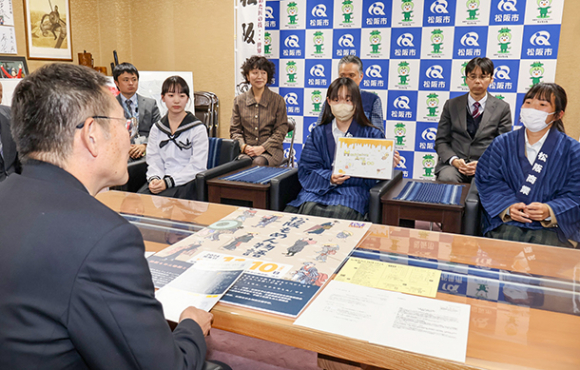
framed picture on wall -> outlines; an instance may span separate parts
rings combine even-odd
[[[70,23],[70,7],[69,0],[24,0],[24,9],[28,59],[43,60],[53,60],[72,61],[72,43]]]
[[[20,57],[0,56],[0,78],[4,79],[9,78],[25,78],[28,74],[28,69],[27,62],[25,57]]]

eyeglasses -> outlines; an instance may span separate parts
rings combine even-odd
[[[484,75],[480,76],[472,75],[468,75],[467,78],[468,79],[472,81],[476,80],[480,80],[483,81],[491,79],[491,75]]]
[[[104,116],[92,116],[89,118],[98,119],[99,119],[120,120],[125,122],[127,130],[131,132],[134,124],[135,123],[133,119],[120,118]],[[82,129],[84,126],[85,122],[84,121],[82,122],[75,127],[78,129]]]

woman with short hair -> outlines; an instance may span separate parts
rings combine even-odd
[[[280,95],[269,90],[268,85],[273,83],[275,68],[274,64],[263,56],[252,56],[242,65],[242,74],[251,87],[248,91],[238,96],[234,100],[230,129],[231,138],[239,142],[242,155],[239,157],[249,157],[253,159],[253,164],[275,166],[279,165],[284,158],[282,143],[288,131],[288,125],[285,101]]]

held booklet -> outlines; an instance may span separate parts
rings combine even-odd
[[[394,141],[386,139],[374,139],[347,137],[340,137],[337,143],[333,173],[347,175],[354,177],[368,178],[384,180],[392,179],[394,160]]]

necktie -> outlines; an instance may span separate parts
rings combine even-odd
[[[130,100],[126,100],[126,103],[128,110],[130,118],[134,117],[132,106],[132,101]]]
[[[481,114],[480,108],[481,106],[479,102],[475,102],[473,105],[474,109],[472,113],[472,117],[475,119],[478,118]]]

